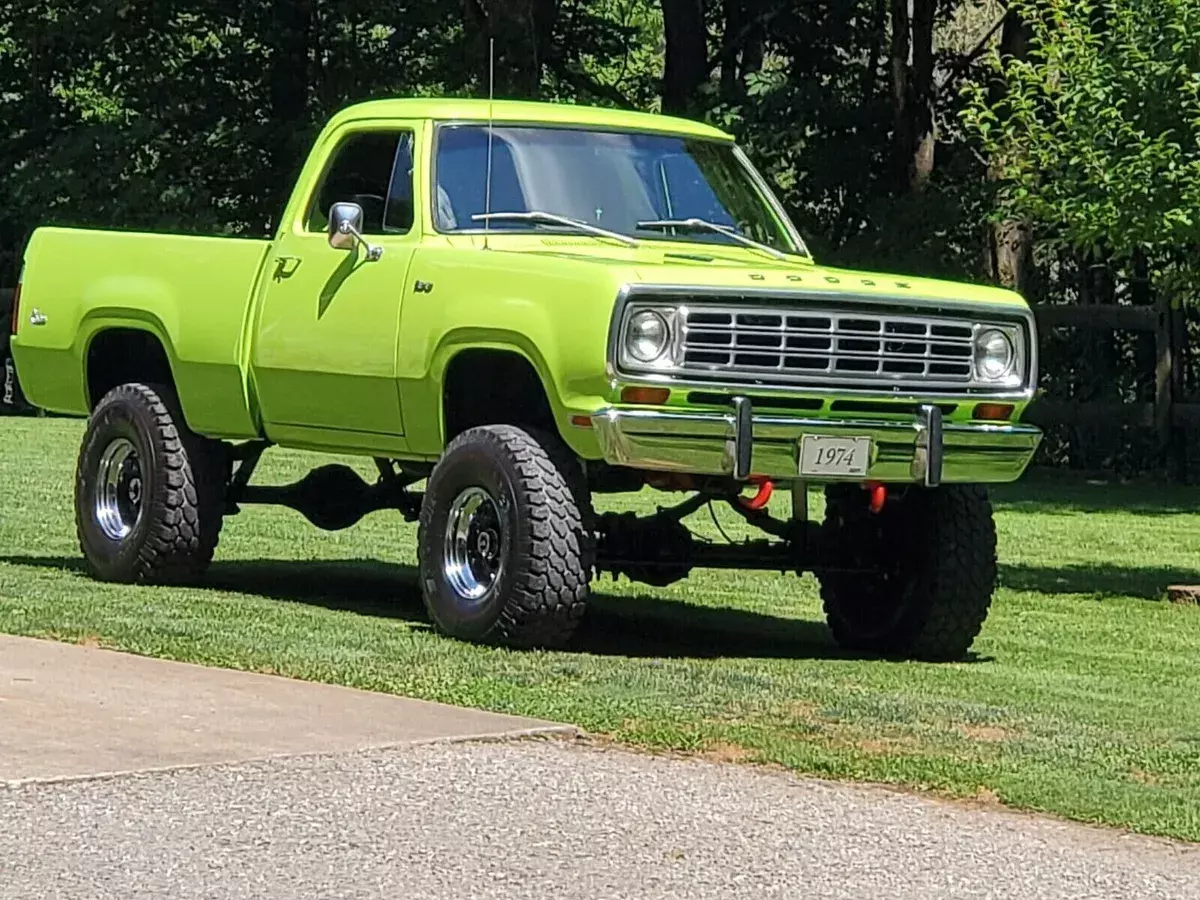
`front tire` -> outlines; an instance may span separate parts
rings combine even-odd
[[[91,415],[78,458],[75,497],[78,540],[90,573],[99,580],[130,583],[181,583],[202,574],[212,559],[222,523],[225,484],[222,445],[193,434],[186,425],[171,389],[134,383],[117,386],[102,398]]]
[[[827,621],[834,638],[843,648],[888,656],[935,661],[964,659],[988,615],[997,577],[996,536],[991,506],[986,489],[975,485],[951,485],[929,490],[914,487],[889,499],[879,515],[869,513],[867,493],[855,485],[831,485],[827,490],[826,536],[840,562],[872,571],[860,572],[830,570],[818,574]]]
[[[589,506],[577,463],[557,439],[509,426],[489,426],[467,430],[451,443],[429,480],[420,517],[419,537],[421,582],[426,608],[438,631],[460,639],[519,647],[561,647],[570,639],[583,615],[587,601],[592,563],[592,542],[587,513]]]

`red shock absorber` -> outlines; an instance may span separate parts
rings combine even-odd
[[[744,508],[754,511],[760,510],[767,506],[773,493],[774,486],[771,480],[763,476],[752,476],[748,479],[751,484],[757,485],[758,489],[756,494],[749,498],[739,497],[739,502]]]

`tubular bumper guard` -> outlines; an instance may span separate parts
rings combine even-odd
[[[606,463],[636,469],[729,477],[744,481],[752,475],[783,481],[800,479],[798,453],[802,435],[870,437],[871,457],[867,475],[854,481],[912,482],[933,486],[943,482],[995,483],[1015,481],[1023,473],[1043,437],[1040,430],[1030,425],[944,423],[938,406],[923,405],[910,420],[886,420],[811,418],[755,414],[748,399],[737,397],[730,413],[686,412],[609,407],[591,417]]]

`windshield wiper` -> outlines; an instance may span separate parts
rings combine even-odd
[[[694,230],[707,230],[725,235],[738,242],[766,253],[779,260],[787,260],[788,256],[775,248],[754,240],[727,226],[699,218],[688,218],[686,219],[668,219],[639,221],[637,225],[639,229],[657,229],[682,228]]]
[[[638,241],[628,236],[593,225],[585,221],[540,210],[527,211],[495,212],[472,215],[473,221],[525,221],[568,226],[588,233],[613,239],[632,247],[638,246]]]

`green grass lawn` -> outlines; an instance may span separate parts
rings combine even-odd
[[[52,419],[0,419],[0,631],[91,643],[168,658],[276,673],[569,722],[627,744],[778,764],[827,777],[863,779],[935,790],[1200,841],[1200,609],[1160,602],[1164,587],[1174,581],[1200,582],[1200,490],[1140,485],[1095,485],[1039,475],[995,492],[1001,543],[1001,590],[970,661],[946,665],[883,662],[841,654],[825,634],[813,578],[709,571],[663,591],[603,580],[572,652],[518,652],[472,646],[439,637],[427,625],[413,574],[415,530],[391,513],[376,514],[345,533],[320,533],[289,510],[251,507],[227,523],[207,587],[183,590],[96,584],[81,574],[71,509],[73,469],[81,422]],[[272,450],[256,481],[284,481],[301,474],[316,457]],[[705,512],[693,518],[697,532],[717,535]],[[722,519],[735,537],[744,533],[726,510]],[[645,509],[655,501],[649,493],[636,500]]]

